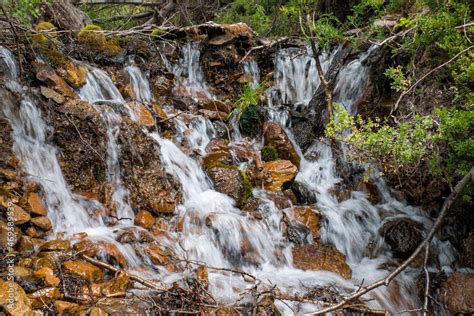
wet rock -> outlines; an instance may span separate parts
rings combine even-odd
[[[60,315],[79,315],[81,311],[81,307],[77,304],[70,302],[57,300],[53,303],[57,311]]]
[[[99,253],[100,249],[99,245],[98,244],[88,239],[83,239],[73,245],[74,250],[81,253],[91,257],[93,257]]]
[[[320,213],[316,210],[312,208],[308,207],[296,207],[292,209],[292,211],[294,218],[309,228],[312,234],[314,239],[319,239],[320,235],[320,225],[321,217]]]
[[[303,183],[296,181],[291,185],[291,189],[295,195],[297,200],[299,204],[316,204],[318,201],[314,192]]]
[[[34,293],[29,294],[28,297],[31,301],[31,305],[33,309],[38,309],[45,306],[50,304],[55,300],[60,299],[62,298],[62,294],[60,292],[58,288],[52,287],[47,287],[34,292]]]
[[[48,217],[44,216],[38,216],[40,217],[35,217],[31,219],[31,223],[32,223],[41,229],[45,231],[48,231],[52,229],[52,224]]]
[[[31,307],[31,303],[22,287],[14,282],[6,282],[0,279],[0,304],[6,311],[12,315],[22,315],[26,316],[31,314],[32,310]],[[10,293],[13,293],[13,303],[11,302]]]
[[[458,314],[470,314],[474,313],[474,274],[470,273],[454,272],[446,281],[441,284],[439,291],[439,293],[441,300],[452,313]]]
[[[264,162],[262,174],[263,173],[265,178],[264,187],[267,191],[280,191],[283,185],[284,184],[294,179],[296,175],[298,170],[296,166],[292,164],[289,160],[274,160],[276,161]]]
[[[25,231],[25,232],[29,237],[36,238],[40,238],[42,236],[42,232],[39,230],[32,226],[29,226]]]
[[[90,282],[96,282],[96,283],[101,281],[103,277],[103,273],[101,269],[87,262],[78,260],[70,260],[64,262],[63,265],[66,270],[77,275]]]
[[[201,266],[196,269],[196,274],[199,281],[204,287],[207,290],[209,286],[208,269],[206,266]]]
[[[119,249],[116,244],[102,240],[98,242],[98,246],[100,250],[100,254],[102,254],[106,256],[111,262],[116,263],[123,268],[126,269],[128,268],[128,263],[125,257]]]
[[[13,229],[14,234],[9,234],[10,230],[8,226],[4,221],[0,220],[0,248],[6,249],[9,245],[13,247],[17,244],[20,239],[21,235],[21,231],[19,228],[15,227]]]
[[[250,196],[252,192],[252,188],[249,182],[245,173],[238,168],[234,166],[230,165],[219,165],[208,169],[207,173],[213,182],[216,191],[226,194],[231,197],[240,205],[244,205]]]
[[[155,120],[151,112],[146,108],[144,104],[137,102],[131,102],[127,104],[130,109],[131,109],[132,115],[132,119],[138,122],[139,125],[150,127],[155,126]]]
[[[356,185],[355,190],[360,191],[361,191],[367,194],[367,200],[373,204],[377,204],[381,202],[381,198],[378,191],[377,187],[372,182],[368,181],[361,181]]]
[[[304,270],[323,270],[333,272],[338,274],[344,278],[350,279],[352,275],[352,272],[345,260],[345,256],[333,246],[320,244],[309,244],[293,247],[292,249],[293,259],[293,263],[296,268]]]
[[[268,198],[275,203],[275,206],[279,209],[284,209],[288,208],[292,206],[292,202],[290,198],[283,192],[268,192],[267,195]]]
[[[214,121],[213,124],[214,128],[216,132],[216,137],[220,139],[227,139],[228,135],[228,130],[227,126],[224,122],[220,121]]]
[[[285,160],[290,160],[293,164],[299,168],[300,162],[300,158],[295,149],[288,136],[281,126],[277,123],[269,121],[266,121],[263,127],[265,145],[270,146],[276,149],[278,153],[278,158]]]
[[[52,269],[48,267],[43,267],[33,273],[35,276],[44,280],[45,284],[49,286],[56,287],[60,284],[60,280],[59,278],[55,276],[53,269]]]
[[[19,252],[23,252],[25,253],[30,252],[34,250],[34,247],[33,238],[32,238],[28,236],[21,236],[21,237],[18,244],[18,250]],[[0,238],[0,247],[2,247],[1,238],[3,237],[1,237]],[[0,231],[1,232],[1,229],[0,227]],[[0,233],[0,237],[1,235],[1,233]]]
[[[41,199],[37,193],[30,193],[28,196],[28,205],[29,203],[31,213],[37,215],[41,216],[45,216],[49,213],[47,209],[44,205]]]
[[[91,309],[90,316],[108,316],[108,315],[103,309],[96,307],[95,307]]]
[[[66,101],[65,100],[64,96],[63,96],[52,89],[48,88],[44,86],[41,86],[40,89],[41,94],[46,98],[52,100],[56,103],[58,104],[62,104]]]
[[[76,93],[73,90],[65,81],[65,80],[58,75],[52,68],[45,64],[40,62],[32,62],[33,68],[36,73],[36,78],[41,81],[48,83],[57,92],[62,96],[67,96],[65,97],[73,98],[77,97]]]
[[[311,232],[307,226],[297,221],[290,221],[287,225],[286,233],[289,241],[294,244],[296,245],[300,245],[307,244],[313,242],[313,240],[311,236]]]
[[[231,110],[233,106],[231,102],[224,102],[217,100],[208,100],[205,102],[201,103],[201,107],[206,110],[215,111],[226,113],[227,116]]]
[[[12,211],[11,215],[13,222],[16,225],[20,225],[29,222],[31,218],[30,214],[24,210],[24,209],[19,206],[15,204],[14,203],[11,207],[11,211]]]
[[[63,240],[55,239],[57,240],[52,240],[47,242],[43,244],[40,248],[41,251],[66,251],[70,249],[70,241],[68,240]]]
[[[117,296],[117,295],[121,294],[125,295],[128,288],[131,284],[131,283],[127,274],[122,272],[120,272],[117,276],[101,284],[101,293],[106,296],[110,297],[111,296]]]
[[[390,221],[384,224],[380,229],[380,234],[384,237],[385,241],[390,247],[396,256],[405,259],[413,253],[416,248],[423,240],[423,228],[422,224],[407,218],[402,218]]]
[[[212,139],[206,147],[207,154],[203,157],[203,165],[208,168],[217,164],[222,163],[227,163],[231,161],[231,158],[229,150],[228,141],[223,139]]]
[[[147,315],[151,309],[151,307],[141,299],[135,298],[103,298],[97,302],[96,307],[101,309],[110,315]]]
[[[217,120],[224,121],[228,120],[227,119],[228,114],[224,112],[220,111],[207,110],[205,109],[201,109],[197,112],[202,115],[208,119],[212,121]]]
[[[155,223],[155,219],[151,213],[145,210],[142,210],[138,212],[135,217],[135,224],[144,228],[147,229],[152,228]]]
[[[173,264],[172,264],[170,259],[171,253],[170,251],[161,247],[161,246],[156,243],[149,243],[145,249],[146,254],[149,256],[153,263],[158,265],[165,266],[168,270],[168,271],[172,272],[175,270]]]

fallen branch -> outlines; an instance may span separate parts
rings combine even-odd
[[[286,41],[290,38],[288,37],[283,37],[279,39],[268,44],[252,47],[244,56],[239,62],[239,63],[243,63],[253,51],[258,50],[265,48],[270,48],[276,45]]]
[[[381,286],[388,286],[392,280],[408,267],[413,260],[418,256],[425,247],[428,247],[435,234],[442,223],[450,208],[459,196],[467,184],[474,180],[474,167],[472,167],[470,171],[459,181],[445,201],[442,207],[439,215],[425,239],[418,246],[411,256],[406,260],[396,269],[385,277],[365,287],[362,287],[358,290],[338,303],[314,312],[305,315],[320,315],[343,308],[347,304],[352,301],[371,291],[372,290]]]
[[[419,79],[405,91],[401,93],[395,104],[393,110],[392,108],[391,114],[397,110],[400,103],[403,97],[409,93],[421,82],[426,78],[436,71],[442,68],[455,60],[460,56],[466,53],[474,48],[474,44],[458,53],[453,57],[447,61],[431,70],[424,75]]]
[[[130,279],[140,283],[151,289],[162,292],[167,290],[165,288],[161,287],[154,283],[146,280],[136,275],[132,274],[129,273],[122,269],[117,268],[111,265],[98,260],[88,256],[84,254],[79,255],[85,260],[95,265],[106,269],[117,273],[120,272],[125,273],[129,278]]]

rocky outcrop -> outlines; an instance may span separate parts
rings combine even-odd
[[[298,268],[304,270],[323,270],[336,273],[345,278],[350,279],[352,275],[352,272],[345,260],[345,256],[333,246],[318,244],[308,244],[306,245],[297,246],[292,248],[293,260],[293,265]]]

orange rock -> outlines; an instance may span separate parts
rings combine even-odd
[[[92,241],[88,239],[84,239],[74,244],[73,247],[76,251],[91,257],[95,256],[100,250],[99,246],[95,243]]]
[[[60,94],[52,89],[49,88],[44,86],[41,86],[40,89],[41,94],[48,99],[52,100],[58,104],[63,104],[65,101],[65,97]]]
[[[41,251],[66,251],[70,249],[70,243],[68,240],[64,240],[56,239],[55,240],[51,240],[43,244],[40,248]]]
[[[14,224],[16,225],[20,225],[28,222],[31,218],[30,214],[24,210],[24,209],[19,206],[15,204],[14,204],[7,206],[8,210],[11,211],[11,216]]]
[[[31,308],[31,303],[25,292],[21,286],[14,282],[9,281],[7,282],[0,280],[0,304],[5,310],[5,311],[11,315],[30,315],[32,311]],[[13,296],[13,302],[9,301],[11,300],[10,296],[12,292]]]
[[[158,244],[154,243],[150,243],[145,249],[145,251],[150,258],[154,264],[165,266],[168,270],[168,271],[172,272],[175,270],[171,262],[170,257],[170,253],[167,251],[161,248]]]
[[[30,207],[31,213],[41,216],[45,216],[48,214],[48,210],[47,210],[38,194],[33,192],[28,194],[28,203]]]
[[[63,298],[62,297],[62,295],[57,287],[48,287],[47,288],[43,288],[37,291],[30,294],[28,294],[28,296],[31,301],[32,308],[37,309],[43,307],[43,306],[51,304],[52,301]]]
[[[56,287],[60,284],[60,279],[55,276],[54,272],[51,268],[47,267],[42,267],[34,273],[35,276],[44,279],[45,283],[49,286]]]
[[[77,315],[80,313],[81,309],[79,305],[77,304],[65,301],[55,300],[54,305],[57,311],[60,315]]]
[[[299,167],[300,163],[300,158],[297,152],[285,131],[279,124],[274,122],[268,121],[263,126],[265,145],[270,146],[276,149],[278,153],[278,155],[281,159],[290,160],[295,166]]]
[[[108,315],[103,309],[96,307],[92,308],[92,309],[90,313],[90,316],[108,316]]]
[[[154,111],[158,118],[161,118],[159,119],[164,120],[168,118],[167,114],[166,113],[158,103],[153,103],[153,105],[152,106]]]
[[[115,244],[105,241],[99,241],[98,244],[100,247],[101,251],[111,258],[112,258],[123,268],[128,268],[128,263],[126,259]]]
[[[140,125],[145,126],[155,126],[155,120],[151,112],[146,108],[144,104],[137,102],[131,102],[127,104],[130,109],[135,117],[136,118],[132,118],[137,121]]]
[[[351,269],[345,261],[345,256],[333,246],[318,244],[308,244],[306,245],[297,246],[292,248],[293,259],[293,263],[296,268],[304,270],[323,270],[336,273],[347,279],[350,279],[352,275]]]
[[[52,224],[48,217],[44,216],[40,216],[38,217],[32,218],[31,221],[32,223],[41,229],[45,231],[48,231],[52,229]]]
[[[145,210],[142,210],[138,212],[135,217],[135,224],[144,228],[147,229],[151,228],[155,223],[155,219],[151,213]]]
[[[199,281],[203,284],[205,289],[208,289],[209,283],[208,274],[208,270],[206,266],[199,266],[196,270],[197,277]]]
[[[315,239],[319,239],[320,235],[320,215],[317,210],[307,207],[296,207],[292,209],[295,219],[296,219],[309,228],[312,234]]]
[[[99,282],[103,279],[103,274],[102,270],[94,265],[84,261],[75,260],[64,261],[63,265],[66,270],[70,272],[78,275],[84,279],[91,282]]]
[[[116,277],[109,280],[108,281],[101,284],[101,293],[106,296],[109,297],[113,296],[114,297],[118,297],[116,296],[122,294],[125,296],[127,290],[131,283],[130,282],[128,275],[126,273],[120,272]]]
[[[269,191],[280,191],[283,184],[290,181],[294,179],[298,171],[297,167],[288,160],[274,160],[276,161],[264,162],[262,174],[263,172],[265,179],[264,188]]]
[[[37,79],[53,84],[53,89],[61,94],[70,98],[74,98],[78,96],[76,94],[73,90],[52,68],[45,64],[40,62],[33,62],[32,65],[36,72]]]

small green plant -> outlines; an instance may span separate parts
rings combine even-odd
[[[233,110],[234,114],[238,115],[239,119],[243,112],[251,105],[260,105],[260,98],[264,91],[264,82],[257,85],[246,83],[243,87],[239,98],[235,101]]]
[[[243,110],[239,120],[239,125],[241,130],[243,134],[253,137],[257,136],[261,130],[261,116],[259,111],[259,107],[253,104],[251,104]]]
[[[270,146],[263,146],[261,149],[261,156],[263,161],[273,161],[278,159],[278,153],[276,149],[274,147]]]
[[[40,4],[46,2],[41,0],[18,0],[14,1],[11,1],[11,5],[9,9],[13,16],[17,18],[23,25],[27,26],[31,26],[32,22],[40,16]]]
[[[407,90],[410,85],[410,80],[405,78],[402,67],[399,64],[397,67],[393,67],[389,68],[385,71],[385,76],[392,80],[391,85],[392,90],[399,92],[403,92]]]

